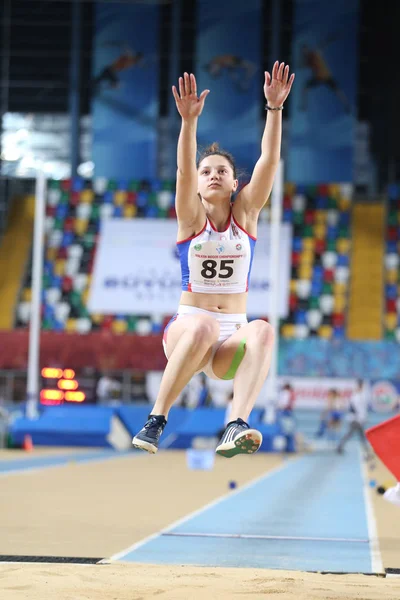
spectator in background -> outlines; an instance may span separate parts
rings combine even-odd
[[[343,413],[338,392],[334,387],[328,391],[327,406],[322,414],[319,428],[315,436],[321,439],[327,432],[330,439],[335,438],[342,421]]]
[[[121,383],[107,374],[103,374],[100,378],[97,385],[96,392],[98,404],[105,405],[114,400],[120,393],[122,388]]]
[[[295,393],[293,388],[290,383],[286,383],[281,390],[278,400],[278,404],[277,406],[278,410],[288,414],[292,413],[294,407],[295,397]]]
[[[358,380],[356,389],[353,393],[350,399],[348,413],[347,415],[348,427],[346,432],[341,439],[337,447],[337,453],[342,454],[347,443],[355,434],[357,434],[364,448],[366,458],[371,458],[371,451],[365,433],[365,429],[368,413],[368,405],[366,391],[362,380]]]

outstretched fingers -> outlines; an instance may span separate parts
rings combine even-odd
[[[204,101],[208,94],[209,94],[210,90],[204,90],[201,94],[199,98],[199,101],[202,102]]]
[[[184,74],[184,81],[185,95],[189,95],[191,94],[191,90],[189,74],[186,71]]]
[[[292,86],[293,82],[295,78],[295,74],[293,73],[292,73],[287,83],[288,89],[289,87],[289,93],[290,91],[290,90]]]
[[[182,77],[179,77],[179,90],[180,98],[182,98],[185,94],[184,85],[184,81]]]
[[[288,81],[289,73],[289,65],[286,65],[283,72],[283,83],[286,85]]]
[[[275,61],[274,66],[273,64],[272,75],[272,79],[278,79],[278,73],[279,65],[279,61]]]
[[[190,82],[191,92],[197,96],[197,85],[195,76],[191,72],[190,77]]]
[[[277,75],[277,79],[281,81],[283,81],[284,73],[284,63],[282,62],[279,66],[279,67]]]
[[[177,103],[180,99],[180,97],[175,86],[172,86],[172,92],[175,100]]]

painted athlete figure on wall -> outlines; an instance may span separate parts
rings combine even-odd
[[[257,65],[251,61],[233,54],[224,54],[213,57],[204,67],[204,68],[212,78],[220,77],[225,71],[232,81],[236,89],[241,92],[244,92],[248,90],[255,74],[257,70]]]

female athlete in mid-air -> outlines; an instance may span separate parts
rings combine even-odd
[[[182,390],[196,373],[203,372],[209,377],[217,379],[233,379],[234,396],[231,404],[230,419],[216,449],[217,454],[227,457],[242,453],[255,453],[262,443],[262,433],[249,427],[247,421],[267,375],[270,364],[274,333],[270,325],[263,320],[246,321],[246,304],[253,256],[256,243],[258,215],[269,198],[280,157],[282,128],[282,108],[292,86],[295,74],[289,75],[289,67],[276,61],[271,73],[265,72],[264,94],[266,99],[267,118],[261,145],[261,155],[256,164],[249,183],[239,192],[233,203],[232,198],[238,187],[235,163],[231,155],[214,144],[207,148],[196,163],[197,146],[196,139],[197,122],[209,91],[205,89],[198,97],[195,75],[186,73],[179,80],[179,93],[174,85],[172,90],[182,122],[177,151],[176,209],[178,225],[177,245],[180,257],[182,276],[182,291],[178,311],[165,328],[163,342],[168,362],[164,372],[155,404],[144,427],[133,439],[133,446],[153,453],[157,451],[160,436],[167,422],[169,410]]]

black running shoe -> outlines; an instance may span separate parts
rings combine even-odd
[[[262,435],[259,431],[250,428],[246,422],[239,418],[237,420],[229,423],[228,424],[216,449],[216,453],[225,457],[230,458],[238,454],[251,454],[257,452],[262,442]]]
[[[136,434],[132,441],[132,445],[136,448],[141,449],[153,454],[157,452],[158,448],[159,439],[167,423],[165,417],[161,415],[149,415],[148,420],[138,434]]]

